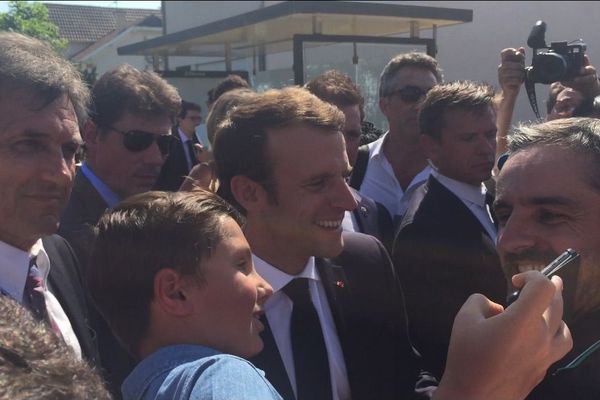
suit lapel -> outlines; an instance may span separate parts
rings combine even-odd
[[[347,335],[345,335],[346,330],[345,315],[345,306],[350,290],[349,283],[342,267],[334,264],[329,259],[316,258],[316,266],[320,276],[321,281],[325,290],[330,309],[335,323],[338,335],[344,354],[348,351],[344,340]]]
[[[260,334],[264,344],[263,350],[257,355],[250,360],[253,364],[264,371],[268,380],[275,388],[284,399],[291,400],[295,399],[294,393],[288,378],[287,373],[279,352],[269,324],[265,314],[263,314],[260,319],[264,326],[264,331]]]

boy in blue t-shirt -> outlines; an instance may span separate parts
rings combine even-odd
[[[123,399],[282,399],[261,372],[245,359],[260,352],[263,346],[259,333],[264,327],[259,320],[264,302],[272,293],[272,288],[255,272],[249,246],[241,230],[242,217],[229,205],[211,192],[198,191],[184,193],[150,192],[129,198],[104,215],[98,224],[98,233],[90,263],[88,285],[92,297],[116,336],[140,362],[122,385]]]

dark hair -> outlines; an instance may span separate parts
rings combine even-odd
[[[426,54],[417,52],[412,52],[398,55],[390,60],[381,73],[379,83],[379,97],[384,97],[388,96],[396,89],[393,85],[394,78],[400,69],[407,67],[411,67],[423,69],[431,72],[435,77],[438,84],[443,82],[443,77],[442,72],[436,59]]]
[[[30,312],[8,296],[0,295],[0,393],[3,399],[77,400],[93,399],[106,400],[111,399],[104,386],[102,379],[84,360],[78,359],[72,351],[49,327],[46,323],[35,320]]]
[[[212,104],[223,94],[229,91],[236,89],[246,88],[250,89],[250,86],[246,80],[241,77],[237,75],[231,74],[218,83],[215,87],[208,92],[209,97],[208,102]]]
[[[127,64],[123,64],[114,69],[103,74],[93,87],[92,92],[92,107],[91,117],[95,124],[101,127],[109,127],[126,113],[130,113],[135,115],[164,116],[170,118],[173,124],[181,106],[181,99],[176,89],[155,73],[150,71],[141,71]]]
[[[234,176],[243,175],[263,185],[272,201],[276,201],[275,192],[275,184],[272,179],[271,162],[267,149],[268,137],[272,130],[295,126],[308,126],[332,132],[341,132],[344,124],[344,115],[338,108],[321,100],[304,89],[295,87],[290,87],[280,90],[271,90],[256,95],[251,102],[244,102],[229,113],[227,118],[220,126],[216,134],[214,155],[219,183],[219,194],[227,201],[244,211],[231,192],[230,182]]]
[[[420,108],[418,119],[421,134],[426,134],[436,139],[440,139],[444,121],[444,114],[449,110],[453,110],[457,109],[469,111],[476,111],[483,110],[487,107],[493,107],[493,102],[495,94],[493,87],[487,84],[468,81],[458,81],[434,86],[428,93],[423,103]]]
[[[148,192],[130,197],[105,214],[98,223],[98,233],[90,259],[87,281],[89,292],[101,313],[109,324],[115,335],[134,356],[138,356],[138,346],[146,333],[150,322],[149,307],[154,295],[153,283],[157,271],[170,267],[184,276],[195,276],[202,282],[202,262],[210,257],[223,237],[221,219],[226,216],[232,218],[241,225],[242,218],[236,210],[213,193],[201,189],[190,192]]]
[[[579,153],[590,163],[590,167],[586,169],[590,183],[596,190],[600,190],[600,120],[593,118],[563,118],[539,124],[521,125],[509,136],[508,147],[509,154],[513,154],[530,147],[537,145],[559,146]],[[547,169],[551,173],[552,164]]]
[[[364,117],[363,110],[364,99],[359,90],[348,75],[336,70],[329,70],[316,77],[306,84],[305,88],[310,92],[326,102],[333,104],[339,108],[358,105],[360,109],[361,119]]]
[[[187,112],[191,110],[201,112],[201,106],[196,103],[191,102],[183,100],[181,102],[181,106],[178,117],[182,119],[185,119],[187,115]]]
[[[221,95],[214,103],[207,117],[206,122],[207,137],[211,146],[214,146],[215,137],[219,124],[226,118],[227,114],[232,108],[237,106],[243,102],[252,99],[256,93],[249,89],[235,89]]]
[[[88,88],[83,82],[79,73],[71,63],[57,55],[49,46],[38,40],[17,33],[7,32],[0,32],[0,91],[6,95],[21,90],[29,91],[35,100],[41,100],[44,107],[63,95],[67,96],[73,105],[80,127],[86,120],[90,96]]]

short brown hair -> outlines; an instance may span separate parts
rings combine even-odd
[[[414,52],[407,53],[398,55],[391,59],[384,68],[380,76],[379,85],[379,97],[385,97],[390,95],[396,89],[393,85],[394,78],[400,69],[407,67],[412,67],[426,70],[432,73],[435,77],[438,84],[443,83],[443,76],[442,71],[436,59],[424,53]]]
[[[458,81],[434,86],[428,93],[419,111],[419,125],[421,134],[426,134],[436,139],[440,139],[444,121],[444,115],[448,110],[461,109],[459,110],[476,111],[483,110],[487,107],[493,107],[493,103],[495,94],[493,87],[487,84],[468,81]]]
[[[138,356],[138,346],[146,333],[150,322],[149,307],[154,295],[153,283],[156,273],[163,268],[171,268],[184,276],[197,276],[202,283],[201,263],[210,257],[223,237],[221,219],[225,216],[232,218],[241,225],[242,218],[236,210],[213,193],[201,189],[191,192],[148,192],[130,197],[105,214],[98,223],[98,233],[91,256],[87,282],[91,297],[117,337],[133,356]]]
[[[38,40],[14,32],[0,32],[0,91],[6,95],[19,90],[25,90],[31,92],[35,98],[41,100],[45,106],[51,103],[62,95],[66,95],[73,105],[80,126],[82,126],[87,118],[87,113],[90,97],[89,90],[83,82],[79,73],[71,63],[57,55],[49,46]]]
[[[304,89],[295,87],[291,87],[280,90],[270,90],[256,96],[253,101],[244,103],[233,110],[221,125],[216,135],[214,154],[218,178],[220,182],[219,195],[244,212],[231,193],[230,183],[234,176],[243,175],[263,185],[272,200],[276,202],[275,187],[272,177],[271,162],[267,151],[268,135],[269,131],[293,126],[304,125],[332,132],[342,132],[344,121],[344,115],[338,108],[321,100]]]
[[[136,115],[161,116],[167,116],[173,124],[181,106],[181,98],[175,88],[155,73],[150,71],[141,71],[127,64],[123,64],[112,70],[105,73],[94,85],[92,91],[92,97],[91,118],[95,124],[101,127],[109,127],[118,120],[127,112]]]
[[[219,125],[226,117],[228,112],[233,108],[245,101],[253,98],[256,94],[255,92],[249,89],[234,89],[223,94],[215,101],[207,117],[206,122],[207,137],[211,146],[214,146],[215,136]]]
[[[46,323],[35,320],[30,312],[8,296],[0,295],[0,366],[0,397],[4,399],[77,400],[93,399],[106,400],[111,399],[98,373],[93,371],[85,361],[78,358],[50,328]]]
[[[361,112],[361,120],[363,116],[363,109],[364,99],[359,90],[348,75],[336,70],[329,70],[316,77],[306,84],[305,88],[310,92],[326,102],[333,104],[339,108],[351,106],[359,105]]]
[[[230,74],[216,85],[214,88],[209,91],[209,97],[208,102],[212,104],[222,95],[227,92],[232,90],[245,88],[249,90],[250,86],[247,81],[238,75]]]

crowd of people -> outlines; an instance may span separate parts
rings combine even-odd
[[[245,80],[231,75],[208,93],[207,143],[201,143],[195,132],[202,119],[202,105],[181,99],[176,89],[155,73],[122,65],[104,74],[89,90],[74,67],[37,40],[4,31],[0,36],[0,230],[0,399],[230,399],[341,400],[379,399],[490,400],[599,398],[600,386],[594,379],[600,351],[600,214],[600,123],[597,112],[600,83],[588,60],[574,81],[552,83],[546,122],[513,127],[512,112],[525,77],[524,48],[507,48],[500,53],[499,92],[488,84],[466,81],[445,83],[440,65],[430,56],[414,52],[393,56],[381,73],[378,103],[390,129],[380,133],[365,119],[363,95],[349,77],[338,71],[326,71],[303,86],[255,92]],[[548,278],[538,271],[569,247],[580,253],[579,261],[560,277]],[[509,305],[507,295],[520,288],[521,295]]]

